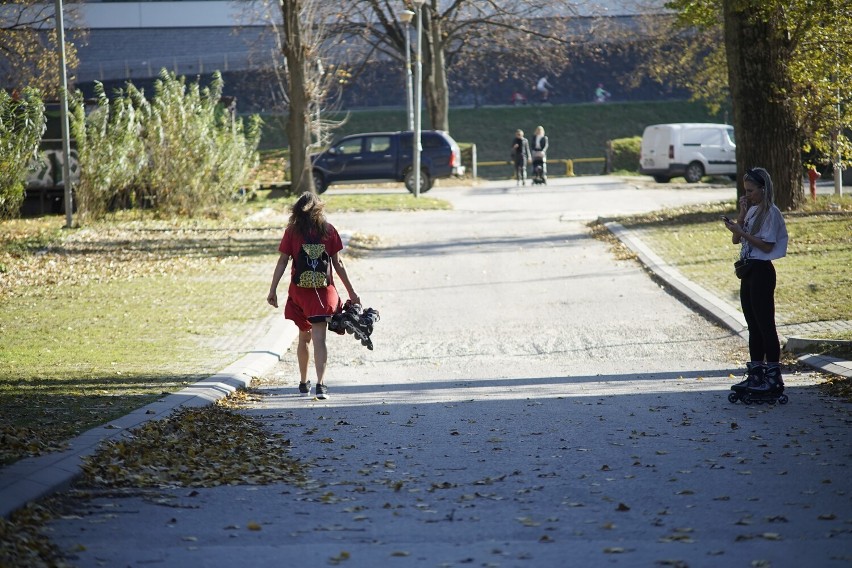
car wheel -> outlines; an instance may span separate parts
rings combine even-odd
[[[697,162],[693,162],[688,165],[684,174],[684,177],[688,183],[696,183],[700,181],[704,176],[704,169],[701,163]]]
[[[420,186],[419,193],[424,193],[431,189],[432,184],[431,180],[426,170],[421,169],[420,180]],[[405,187],[413,194],[414,192],[414,179],[413,168],[406,171],[404,178]]]
[[[667,183],[670,181],[670,177],[662,175],[654,175],[653,178],[656,182],[661,183]]]
[[[314,189],[316,190],[317,194],[321,194],[326,191],[327,187],[324,177],[322,173],[316,170],[314,170],[312,174],[313,176]]]

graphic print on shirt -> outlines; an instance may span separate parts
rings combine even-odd
[[[329,266],[330,258],[326,251],[324,244],[303,243],[296,260],[296,272],[294,281],[298,287],[309,288],[323,288],[329,285]]]

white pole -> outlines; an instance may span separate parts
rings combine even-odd
[[[835,193],[838,197],[842,196],[843,191],[842,186],[842,168],[841,164],[842,160],[839,141],[839,127],[838,129],[838,133],[835,138],[837,149],[837,160],[834,165],[834,179]],[[840,98],[840,93],[838,89],[837,97],[838,97],[837,109],[838,113],[838,125],[840,122],[841,115]]]
[[[414,170],[414,194],[415,198],[419,198],[421,177],[420,165],[421,159],[421,110],[422,86],[422,62],[421,58],[422,50],[422,34],[423,4],[424,0],[415,0],[415,5],[417,9],[417,31],[416,64],[414,111],[414,127],[413,138],[414,160],[413,166]]]
[[[407,106],[408,130],[413,131],[414,127],[414,120],[412,75],[410,51],[410,19],[405,24],[405,45],[406,67],[406,82]]]
[[[837,106],[838,130],[835,139],[837,154],[837,160],[834,166],[834,177],[835,193],[838,197],[842,196],[842,168],[841,164],[842,160],[841,151],[839,141],[839,137],[841,133],[841,94],[839,80],[840,75],[839,71],[840,67],[840,61],[839,48],[836,48],[836,59],[835,64],[836,68],[835,75],[835,79],[838,83],[837,92]],[[839,17],[839,3],[835,14]]]
[[[55,0],[55,11],[60,61],[60,110],[62,137],[64,197],[66,218],[66,228],[71,228],[73,224],[73,191],[70,173],[70,140],[68,114],[67,87],[66,55],[64,41],[64,25],[62,0]]]

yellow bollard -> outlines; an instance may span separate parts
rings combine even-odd
[[[564,160],[566,168],[566,174],[564,174],[568,177],[573,177],[575,176],[573,168],[573,160],[569,159],[565,160]]]

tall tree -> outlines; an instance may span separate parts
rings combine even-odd
[[[330,131],[342,123],[326,118],[339,104],[341,69],[322,62],[329,48],[327,41],[328,24],[336,10],[335,5],[317,0],[279,0],[276,7],[269,0],[259,0],[260,13],[250,17],[259,18],[270,26],[273,44],[277,46],[277,53],[272,53],[271,74],[273,78],[271,92],[275,106],[279,106],[287,118],[286,129],[290,154],[289,170],[292,187],[295,192],[315,191],[310,158],[310,147],[327,143]]]
[[[763,166],[771,173],[776,190],[776,203],[781,210],[799,208],[803,200],[801,151],[803,143],[793,103],[790,98],[794,91],[788,63],[793,56],[795,45],[784,19],[784,11],[778,7],[768,9],[740,0],[724,0],[725,40],[729,85],[733,103],[733,122],[737,136],[737,157],[738,171],[755,166]]]
[[[287,78],[289,98],[289,109],[287,127],[290,155],[291,188],[297,193],[314,190],[309,153],[309,147],[311,142],[310,109],[310,96],[308,88],[308,69],[310,54],[303,40],[303,31],[302,14],[304,6],[303,0],[281,0],[283,40],[282,48],[287,64]]]
[[[46,99],[57,99],[60,87],[59,60],[55,22],[54,4],[37,0],[0,0],[0,88],[21,91],[26,87],[36,88],[41,91]],[[76,49],[71,41],[66,41],[66,61],[68,69],[74,69],[77,65]]]
[[[696,97],[717,107],[726,100],[732,105],[740,172],[745,167],[760,164],[769,168],[777,184],[776,200],[781,208],[799,208],[804,198],[802,183],[802,151],[808,153],[810,161],[826,163],[841,154],[849,161],[852,150],[848,136],[852,123],[852,66],[847,64],[852,58],[852,0],[726,0],[721,4],[713,0],[671,0],[665,5],[673,11],[668,17],[650,20],[645,33],[656,32],[656,40],[646,43],[648,57],[642,71],[659,80],[690,88]]]

